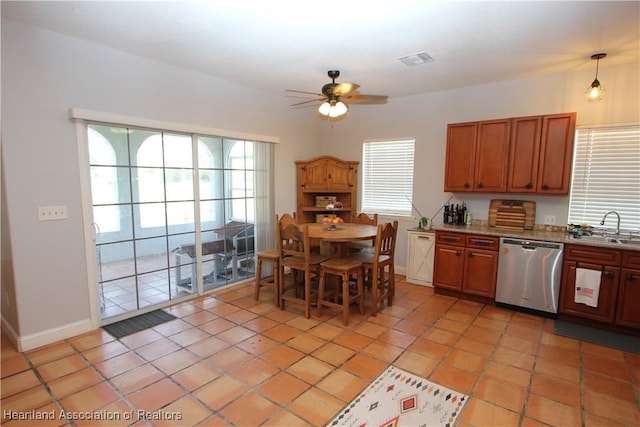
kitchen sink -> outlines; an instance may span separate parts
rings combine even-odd
[[[590,236],[582,235],[580,236],[574,236],[575,239],[588,241],[599,242],[613,243],[620,244],[627,244],[640,245],[640,239],[634,239],[622,238],[614,236],[592,235]]]

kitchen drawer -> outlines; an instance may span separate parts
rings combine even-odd
[[[565,245],[565,253],[564,260],[591,262],[601,265],[620,266],[622,262],[622,251],[618,250],[582,245]]]
[[[497,251],[499,247],[499,238],[495,237],[479,235],[466,235],[466,247],[471,248],[491,250]]]
[[[640,251],[624,251],[622,259],[622,267],[625,268],[640,269]]]
[[[464,247],[465,243],[465,234],[461,233],[457,233],[443,232],[438,231],[436,234],[436,244],[444,244],[449,245],[460,246]]]

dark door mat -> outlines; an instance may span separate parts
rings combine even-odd
[[[120,338],[158,325],[177,318],[173,315],[159,309],[127,319],[110,324],[102,327],[106,331],[116,338]]]
[[[616,333],[560,320],[555,320],[554,334],[562,336],[577,339],[599,345],[633,353],[640,354],[640,338],[633,336]]]

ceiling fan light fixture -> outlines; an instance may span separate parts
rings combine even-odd
[[[322,104],[320,106],[318,110],[321,115],[326,116],[330,118],[336,118],[341,116],[347,113],[348,109],[347,105],[340,101],[330,100],[332,101],[326,101]]]
[[[599,53],[591,56],[591,59],[597,61],[595,78],[591,84],[587,89],[585,93],[585,97],[589,102],[593,102],[602,100],[606,91],[599,81],[598,78],[599,60],[606,57],[606,53]]]

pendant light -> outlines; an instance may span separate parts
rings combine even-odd
[[[347,113],[348,109],[347,105],[340,101],[336,101],[335,99],[331,99],[328,101],[326,101],[322,104],[320,106],[318,110],[321,115],[328,117],[331,119],[340,117]]]
[[[585,93],[585,97],[589,102],[600,101],[604,97],[605,91],[604,87],[600,83],[597,77],[598,73],[599,60],[606,57],[606,53],[598,53],[591,56],[591,59],[597,61],[596,66],[596,72],[595,79],[587,89]]]

